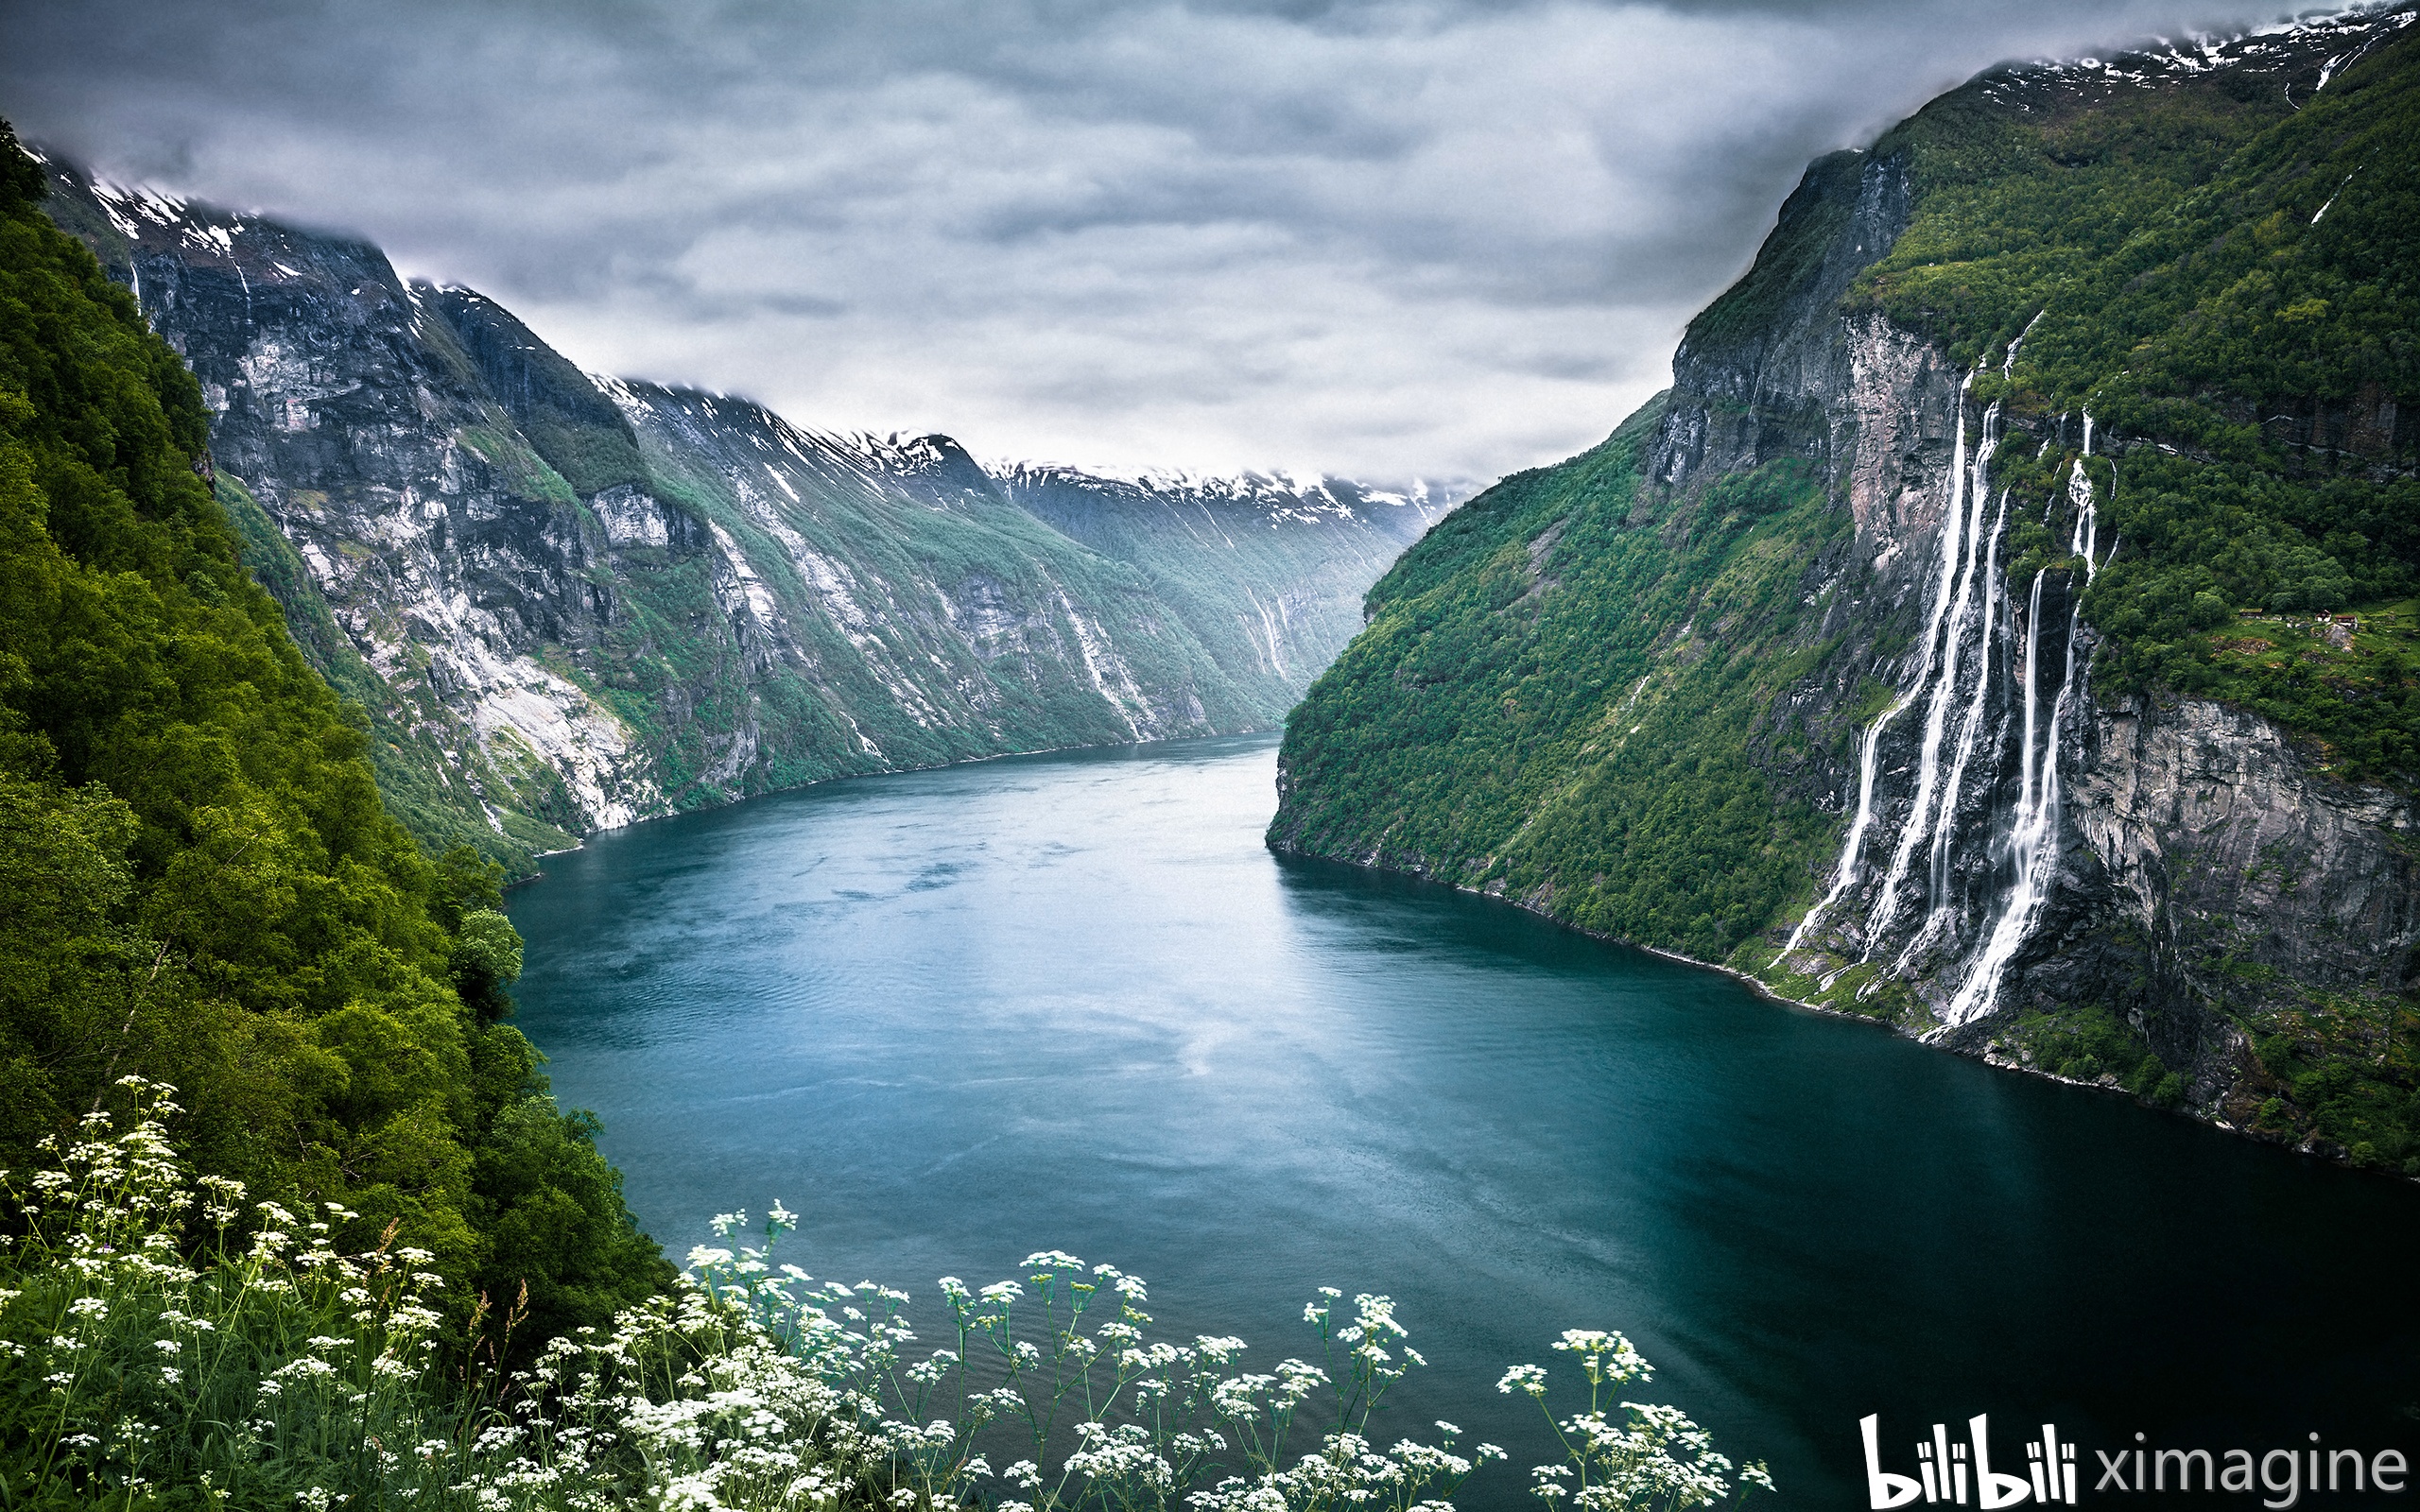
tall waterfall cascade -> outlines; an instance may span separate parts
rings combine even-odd
[[[2095,429],[2087,413],[2063,493],[2036,506],[1992,483],[1992,461],[2003,439],[2003,406],[1995,400],[1970,420],[1973,372],[1961,387],[1936,558],[1927,561],[1924,636],[1898,659],[1903,681],[1858,735],[1854,811],[1824,892],[1789,935],[1783,959],[1807,951],[1826,988],[1853,967],[1874,968],[1858,988],[1860,998],[1893,981],[1910,983],[1931,1003],[1942,1033],[1991,1015],[2020,951],[2041,924],[2059,868],[2062,784],[2084,701],[2089,633],[2080,617],[2083,591],[2102,564],[2095,485],[2087,468]],[[2066,560],[2033,571],[2018,603],[2010,592],[2006,545],[2013,523],[2031,518],[2063,528]]]

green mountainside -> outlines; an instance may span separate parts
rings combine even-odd
[[[1587,454],[1505,480],[1445,518],[1370,592],[1367,627],[1289,716],[1270,845],[1478,886],[1584,928],[1762,974],[1778,988],[2013,1064],[2129,1084],[2272,1135],[2394,1164],[2420,1157],[2411,1029],[2420,1026],[2411,793],[2420,785],[2420,32],[2408,10],[2362,12],[2161,53],[1996,70],[1937,100],[1873,145],[1814,163],[1747,275],[1690,326],[1674,386]]]
[[[1827,649],[1799,646],[1798,586],[1809,551],[1843,524],[1806,467],[1787,461],[1724,479],[1679,521],[1642,512],[1640,457],[1664,413],[1660,399],[1633,417],[1602,445],[1561,466],[1513,475],[1447,517],[1371,591],[1371,624],[1288,720],[1276,833],[1289,845],[1431,874],[1539,904],[1582,928],[1719,960],[1803,890],[1804,860],[1831,834],[1831,824],[1805,803],[1785,803],[1741,751],[1758,737],[1764,709]]]
[[[2420,393],[2420,36],[2405,29],[2298,102],[2262,75],[2230,70],[2202,84],[2103,101],[2092,95],[2011,115],[1992,84],[1936,103],[1874,150],[1908,149],[1919,191],[1913,221],[1851,296],[1972,362],[2025,335],[2013,377],[1979,382],[1979,400],[2006,392],[2014,418],[2082,409],[2111,431],[2161,444],[2156,455],[2130,455],[2108,520],[2128,544],[2086,598],[2085,616],[2112,638],[2098,670],[2104,689],[2159,685],[2248,707],[2316,741],[2342,775],[2412,782],[2420,773],[2420,662],[2407,638],[2376,638],[2359,658],[2310,657],[2308,637],[2232,628],[2238,610],[2343,610],[2405,617],[2420,574],[2420,480],[2394,465],[2412,445],[2396,410]],[[2045,532],[2014,541],[2014,582],[2059,554]],[[2040,493],[2049,488],[2050,459],[2007,459],[1999,476]]]
[[[336,1243],[368,1249],[384,1230],[432,1252],[460,1311],[484,1289],[502,1306],[527,1285],[527,1312],[552,1328],[602,1320],[669,1274],[622,1206],[618,1178],[592,1147],[589,1123],[555,1108],[527,1041],[505,1022],[520,944],[499,912],[499,872],[465,848],[432,863],[380,802],[361,726],[297,651],[279,608],[242,567],[243,541],[208,483],[208,414],[192,375],[88,252],[41,214],[42,171],[0,134],[0,1168],[26,1171],[38,1142],[123,1102],[116,1079],[136,1074],[181,1088],[183,1132],[200,1167],[306,1216],[343,1204]]]

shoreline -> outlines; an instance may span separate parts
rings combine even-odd
[[[2327,1165],[2420,1185],[2420,1177],[2379,1167],[2360,1167],[2352,1164],[2348,1152],[2310,1143],[2291,1143],[2190,1108],[2161,1108],[2128,1091],[2110,1072],[2095,1081],[2072,1078],[1982,1049],[1971,1053],[1908,1031],[1899,1024],[1781,994],[1766,982],[1737,968],[1577,925],[1530,903],[1500,893],[1370,861],[1311,852],[1265,841],[1271,853],[1292,859],[1334,863],[1367,872],[1411,879],[1510,906],[1578,936],[1729,977],[1770,1004],[1869,1027],[1937,1052],[1975,1061],[1997,1071],[2027,1075],[2067,1087],[2122,1097],[2146,1110],[2174,1117]]]

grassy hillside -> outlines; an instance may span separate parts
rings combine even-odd
[[[1639,486],[1639,452],[1662,417],[1661,402],[1651,403],[1598,448],[1557,467],[1513,475],[1443,520],[1371,591],[1369,625],[1289,718],[1285,751],[1290,787],[1271,834],[1288,846],[1410,867],[1523,900],[1584,927],[1719,959],[1761,926],[1799,889],[1805,855],[1830,833],[1830,819],[1806,805],[1782,801],[1742,751],[1759,740],[1764,710],[1824,650],[1789,650],[1802,625],[1796,589],[1810,551],[1847,526],[1805,467],[1786,461],[1727,479],[1701,500],[1661,501]]]
[[[40,215],[41,170],[0,137],[0,1167],[26,1169],[38,1142],[114,1103],[117,1078],[136,1074],[178,1085],[197,1163],[301,1212],[338,1202],[359,1215],[337,1226],[337,1244],[364,1249],[387,1228],[435,1254],[461,1306],[480,1288],[509,1298],[527,1281],[532,1309],[556,1325],[598,1320],[666,1274],[651,1245],[634,1229],[585,1124],[554,1108],[526,1040],[503,1022],[520,947],[499,912],[496,870],[463,850],[431,862],[381,803],[359,725],[298,653],[276,605],[241,566],[239,537],[206,480],[208,419],[194,379],[88,252]]]

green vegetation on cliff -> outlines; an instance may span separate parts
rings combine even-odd
[[[1560,467],[1515,474],[1446,518],[1371,591],[1369,624],[1288,721],[1288,801],[1273,831],[1288,847],[1379,859],[1520,899],[1578,925],[1715,959],[1726,955],[1800,890],[1804,858],[1832,826],[1808,805],[1783,801],[1740,752],[1762,738],[1765,708],[1811,664],[1806,653],[1786,653],[1806,610],[1796,593],[1809,547],[1847,525],[1805,467],[1787,460],[1726,478],[1703,498],[1667,503],[1689,518],[1658,516],[1656,496],[1639,487],[1639,453],[1663,415],[1652,402],[1597,448]]]
[[[194,379],[88,252],[38,213],[42,172],[0,134],[0,1167],[26,1169],[37,1142],[115,1104],[122,1076],[174,1083],[191,1112],[185,1131],[199,1167],[301,1210],[338,1202],[351,1211],[335,1241],[366,1248],[389,1223],[468,1298],[482,1287],[508,1300],[527,1282],[529,1309],[554,1327],[601,1320],[669,1275],[622,1207],[616,1176],[594,1151],[588,1123],[554,1108],[527,1041],[502,1022],[518,959],[493,868],[463,849],[432,863],[381,803],[359,724],[298,653],[276,605],[241,566],[238,535],[205,479],[208,421]]]
[[[1873,146],[1812,164],[1749,273],[1692,323],[1667,399],[1578,458],[1508,479],[1439,524],[1370,594],[1370,625],[1289,719],[1272,845],[1480,885],[1576,925],[1763,973],[1783,990],[2018,1059],[2245,1121],[2274,1091],[2259,1129],[2420,1174],[2409,953],[2343,940],[2400,908],[2402,842],[2354,827],[2358,902],[2332,914],[2302,898],[2273,928],[2250,873],[2205,886],[2194,835],[2168,836],[2166,859],[2116,854],[2154,890],[2199,888],[2152,936],[2134,927],[2070,822],[2035,859],[2055,873],[2044,914],[2014,916],[2013,817],[2042,793],[2014,736],[2024,697],[2011,657],[2033,634],[2053,659],[2031,686],[2048,714],[2072,592],[2097,645],[2088,688],[2153,716],[2203,697],[2270,719],[2319,772],[2410,793],[2420,784],[2420,31],[2408,11],[2325,20],[2179,54],[1996,71],[1940,98]],[[1982,517],[2003,596],[1952,598],[1939,564],[1958,384],[1966,438],[2001,426]],[[1964,993],[2003,918],[2061,932],[2021,958],[1989,955],[1998,1005]],[[2294,789],[2279,868],[2325,867],[2332,835]],[[1845,875],[1834,867],[1866,778],[1874,826]],[[1786,963],[1778,947],[1827,887],[1838,905]],[[2098,516],[2093,568],[2080,558],[2081,472]],[[1929,612],[1955,654],[1947,679],[1923,639]],[[1900,711],[1863,774],[1864,736],[1894,703]],[[2401,800],[2329,788],[2363,813]],[[2060,730],[2072,782],[2083,720]],[[1935,1017],[1959,1003],[1989,1011],[1954,1027]]]
[[[1992,370],[2022,334],[2012,381],[1987,369],[1975,392],[2040,425],[2086,406],[2129,450],[2086,463],[2103,499],[2101,547],[2119,546],[2085,605],[2103,634],[2102,687],[2161,686],[2239,703],[2319,741],[2335,771],[2410,781],[2420,752],[2420,657],[2397,622],[2382,618],[2343,648],[2291,624],[2238,621],[2241,609],[2297,614],[2407,599],[2420,572],[2420,488],[2394,399],[2420,393],[2420,161],[2399,146],[2420,129],[2420,28],[2409,28],[2297,103],[2268,76],[2226,71],[2140,87],[2080,71],[2066,80],[1994,77],[1947,94],[1860,153],[1834,154],[1812,167],[1751,273],[1691,325],[1690,347],[1759,351],[1834,272],[1869,163],[1905,173],[1907,230],[1850,285],[1842,309],[1872,309]],[[1371,626],[1288,724],[1289,798],[1271,833],[1285,845],[1390,860],[1546,903],[1556,916],[1652,944],[1720,957],[1805,893],[1806,864],[1838,832],[1772,796],[1757,768],[1789,765],[1789,735],[1764,732],[1772,698],[1823,667],[1835,647],[1804,644],[1792,587],[1846,516],[1818,497],[1707,538],[1707,521],[1741,517],[1722,502],[1786,462],[1668,489],[1635,479],[1647,415],[1593,452],[1506,481],[1439,525],[1370,595]],[[1997,478],[2031,499],[2062,499],[2082,430],[2067,424],[2063,446],[2004,449]],[[2065,532],[2021,519],[2008,537],[2013,583],[2067,558]],[[1729,816],[1665,833],[1663,819],[1700,812]],[[1740,575],[1749,558],[1772,563],[1751,586]],[[1665,691],[1685,666],[1693,696]]]
[[[2016,112],[1973,87],[1940,100],[1878,144],[1876,153],[1905,152],[1917,187],[1910,228],[1851,296],[1941,341],[1965,363],[1993,358],[2025,332],[2011,382],[1979,382],[1981,397],[2005,391],[2017,413],[2084,409],[2128,448],[2115,470],[2095,469],[2112,499],[2102,519],[2123,546],[2086,601],[2086,616],[2112,639],[2097,671],[2104,688],[2168,687],[2245,706],[2317,741],[2342,776],[2411,783],[2420,774],[2420,660],[2408,638],[2370,638],[2340,654],[2306,636],[2270,655],[2229,629],[2240,610],[2306,614],[2389,605],[2420,587],[2420,490],[2408,409],[2420,391],[2420,30],[2406,26],[2302,99],[2270,75],[2238,70],[2145,91],[2125,83],[2051,93],[2048,107]],[[2065,456],[2008,458],[2004,473],[2037,496]]]

